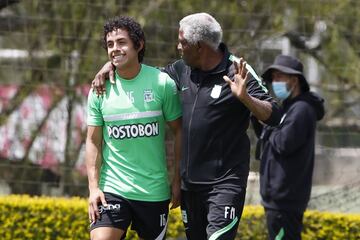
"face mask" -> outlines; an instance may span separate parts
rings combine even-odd
[[[286,99],[290,96],[291,92],[292,91],[287,90],[286,82],[273,82],[272,85],[273,90],[276,97],[281,100],[285,100]]]

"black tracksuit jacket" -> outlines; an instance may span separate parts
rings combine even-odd
[[[283,103],[283,117],[278,127],[264,127],[261,138],[262,144],[262,149],[260,169],[260,191],[262,198],[262,203],[264,207],[270,209],[300,212],[305,211],[310,197],[314,164],[315,133],[316,129],[316,122],[324,117],[324,110],[323,99],[314,93],[310,92],[306,92],[298,96],[293,99],[287,100]]]
[[[180,92],[182,105],[183,117],[181,172],[182,180],[182,189],[193,191],[209,189],[214,185],[220,183],[230,183],[245,187],[249,171],[250,142],[246,132],[248,128],[250,112],[237,98],[232,95],[231,90],[222,77],[226,75],[233,79],[235,72],[234,64],[229,60],[230,54],[225,45],[221,44],[219,48],[225,52],[222,62],[211,71],[206,72],[191,68],[185,64],[183,60],[179,60],[167,66],[163,71],[167,72],[175,81]],[[273,102],[273,112],[267,123],[275,126],[280,120],[280,110],[265,89],[249,74],[247,88],[250,95],[256,98]]]

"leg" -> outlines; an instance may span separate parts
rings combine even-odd
[[[282,226],[283,228],[281,221],[282,223],[282,217],[280,212],[278,211],[267,209],[265,209],[266,221],[268,231],[269,239],[270,240],[275,239],[278,234],[280,239],[282,231],[283,233]]]
[[[209,206],[207,218],[208,218],[207,235],[209,240],[231,240],[235,239],[237,232],[238,227],[244,206],[246,189],[235,185],[222,185],[220,186],[216,186],[212,191],[208,193],[208,206]]]
[[[267,226],[270,240],[301,240],[302,221],[303,217],[303,212],[292,212],[275,210],[269,209],[265,209]]]
[[[125,231],[120,229],[109,227],[100,227],[93,229],[90,233],[91,240],[119,240],[123,236],[124,232]]]
[[[206,228],[207,224],[206,215],[207,214],[205,198],[203,196],[202,192],[197,192],[185,191],[183,190],[181,194],[181,207],[182,217],[185,229],[187,240],[207,240],[206,232]]]

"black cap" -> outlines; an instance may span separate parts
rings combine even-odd
[[[268,67],[262,75],[263,80],[266,82],[272,82],[272,75],[271,77],[272,70],[277,70],[287,74],[298,75],[300,80],[303,82],[301,84],[303,92],[305,92],[309,91],[309,85],[306,79],[303,74],[303,65],[298,59],[291,56],[283,55],[278,55],[275,59],[273,64]]]

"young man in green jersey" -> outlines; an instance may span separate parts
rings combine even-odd
[[[127,228],[131,224],[141,239],[164,239],[167,225],[168,208],[171,194],[172,207],[178,207],[180,198],[180,182],[179,169],[181,130],[181,109],[178,95],[174,81],[166,74],[155,68],[142,64],[145,50],[145,37],[140,25],[131,18],[127,17],[120,17],[108,21],[104,26],[104,47],[112,64],[116,69],[116,75],[115,84],[106,83],[106,94],[99,97],[90,89],[88,100],[88,130],[86,144],[86,161],[89,184],[89,218],[91,222],[90,231],[91,239],[111,240],[125,238]],[[172,193],[170,193],[165,155],[165,122],[169,125],[175,135],[175,171],[172,183]]]

